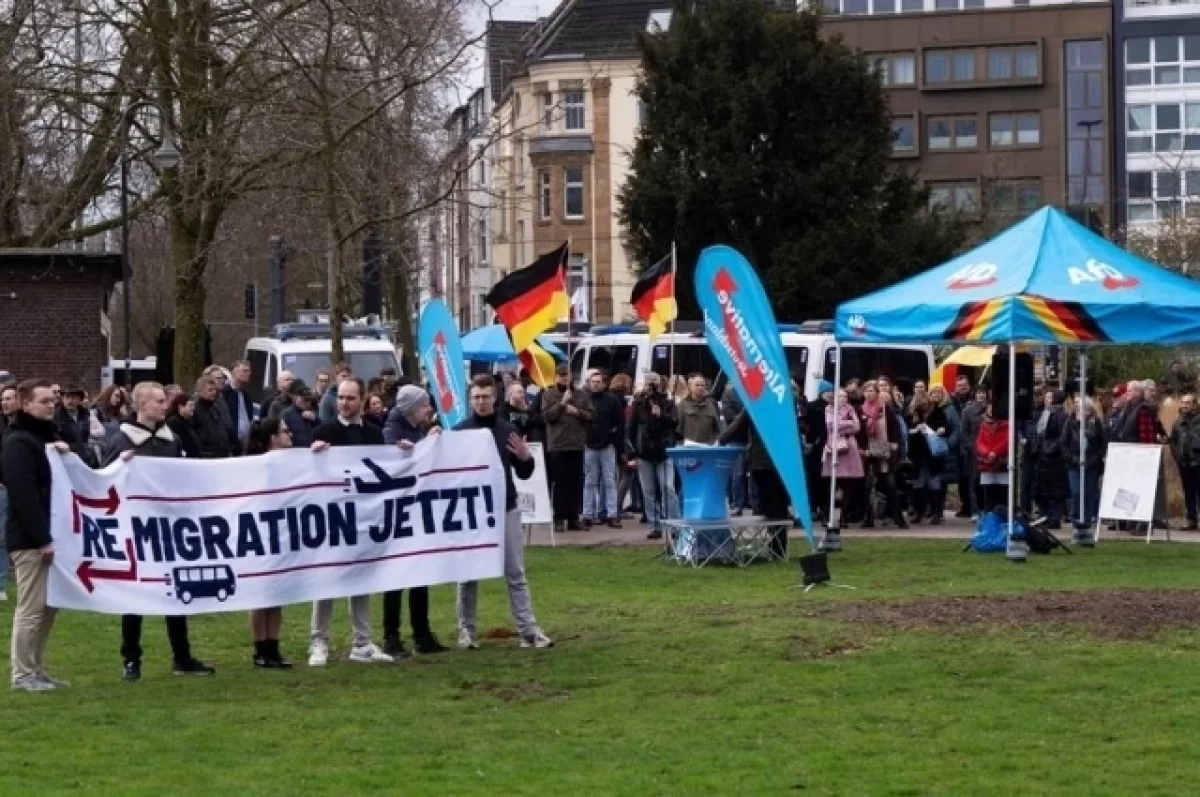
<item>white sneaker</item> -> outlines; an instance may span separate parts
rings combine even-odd
[[[532,635],[522,637],[520,645],[523,648],[550,648],[554,646],[554,641],[547,636],[541,629],[536,629]]]
[[[460,628],[458,635],[458,645],[460,649],[477,650],[478,646],[474,633],[465,628]]]
[[[42,679],[35,675],[27,675],[12,683],[12,689],[16,691],[36,692],[47,691],[54,691],[57,687],[52,683]]]
[[[65,680],[52,677],[45,673],[41,673],[38,677],[42,680],[49,683],[56,688],[70,688],[70,682]]]
[[[351,661],[364,663],[379,662],[394,662],[394,657],[385,653],[377,646],[373,643],[369,643],[364,646],[353,647],[349,657]]]
[[[309,667],[323,667],[327,665],[329,652],[327,643],[323,642],[314,642],[310,648]]]

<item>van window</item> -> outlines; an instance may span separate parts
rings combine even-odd
[[[399,374],[399,364],[393,351],[373,351],[371,352],[349,352],[345,354],[345,360],[358,378],[362,378],[365,382],[378,376],[384,367],[396,368]],[[328,353],[313,353],[293,354],[286,353],[282,355],[282,368],[291,372],[309,388],[315,385],[317,371],[322,368],[330,368],[332,364]]]
[[[268,353],[262,350],[249,350],[246,356],[250,364],[251,372],[250,380],[246,390],[254,402],[261,402],[263,397]]]
[[[571,376],[571,383],[577,385],[581,384],[584,358],[588,355],[588,347],[580,347],[575,350],[571,356],[570,364]]]
[[[273,351],[269,356],[267,374],[267,380],[264,386],[265,390],[271,390],[277,385],[279,372],[278,357]]]
[[[696,342],[674,343],[674,373],[685,377],[692,373],[699,372],[712,383],[716,378],[721,369],[707,344],[702,339]],[[651,370],[666,378],[671,372],[670,351],[671,347],[667,345],[656,345],[652,351]]]
[[[619,373],[623,373],[632,378],[636,378],[638,346],[630,344],[615,344],[603,345],[593,342],[589,349],[587,365],[587,369],[603,368],[610,378]]]
[[[929,379],[929,361],[925,350],[896,349],[883,347],[860,348],[846,347],[841,349],[843,356],[841,378],[843,386],[852,378],[865,380],[884,374],[892,379],[925,380]],[[836,351],[832,346],[826,352],[824,378],[832,383],[835,377]]]
[[[792,378],[803,392],[806,383],[807,371],[807,364],[809,355],[808,347],[801,345],[785,346],[784,349],[788,370]]]

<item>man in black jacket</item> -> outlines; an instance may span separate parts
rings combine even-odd
[[[20,409],[6,431],[4,446],[0,456],[0,469],[4,474],[10,499],[5,530],[17,593],[17,604],[12,627],[12,689],[23,691],[48,691],[67,685],[48,676],[44,668],[44,652],[56,610],[46,605],[49,568],[55,554],[50,529],[51,471],[45,448],[50,443],[61,454],[69,453],[69,447],[59,439],[53,418],[56,400],[49,380],[35,380],[22,383],[17,390]]]
[[[517,492],[513,478],[528,479],[534,472],[534,460],[525,440],[518,435],[512,425],[498,417],[495,411],[497,393],[494,379],[488,375],[479,375],[472,380],[470,390],[471,416],[456,426],[456,430],[487,429],[491,432],[505,473],[506,482],[504,567],[512,615],[517,624],[522,648],[551,648],[554,643],[538,626],[533,612],[530,593],[524,568],[521,514],[517,506]],[[478,582],[466,582],[458,586],[457,609],[459,631],[458,642],[460,648],[477,649],[476,625]]]
[[[617,452],[624,452],[625,425],[624,420],[624,405],[621,399],[607,389],[606,376],[602,371],[594,370],[589,375],[588,382],[594,414],[587,427],[584,466],[584,482],[583,525],[587,528],[603,514],[611,528],[620,528],[620,508],[617,504]]]
[[[254,420],[253,402],[246,389],[251,378],[251,367],[247,360],[236,361],[231,370],[231,382],[222,389],[223,397],[229,409],[229,414],[232,424],[232,436],[230,443],[236,457],[242,452],[252,424]]]
[[[361,379],[351,376],[338,383],[336,396],[337,416],[332,420],[321,424],[314,430],[311,450],[320,453],[334,446],[385,445],[384,433],[379,427],[363,422],[366,388]],[[351,596],[349,600],[353,638],[353,646],[349,657],[351,661],[363,663],[395,661],[393,657],[381,650],[372,640],[370,609],[370,594]],[[333,600],[314,601],[312,616],[309,667],[324,667],[328,662]]]
[[[2,384],[0,388],[0,456],[2,456],[3,443],[8,431],[20,408],[16,384]],[[8,600],[5,590],[8,571],[8,557],[5,545],[5,529],[8,511],[8,494],[4,482],[2,473],[0,473],[0,601]]]
[[[182,445],[165,423],[168,407],[165,392],[161,384],[153,382],[142,382],[135,387],[131,396],[136,420],[121,424],[117,435],[110,441],[104,457],[104,465],[120,460],[127,462],[134,457],[179,458],[183,456]],[[186,618],[182,616],[169,616],[165,618],[173,658],[173,674],[206,676],[214,674],[215,670],[192,656]],[[123,615],[122,620],[122,634],[123,678],[127,681],[138,681],[141,676],[142,649],[140,644],[143,620],[141,615]]]
[[[231,439],[228,428],[224,421],[223,404],[218,383],[214,377],[205,375],[196,382],[195,397],[195,407],[192,421],[204,459],[227,458],[233,455]]]
[[[94,467],[97,463],[88,444],[90,440],[90,418],[88,413],[80,407],[86,394],[82,389],[69,387],[62,392],[60,403],[56,408],[54,418],[60,439],[89,466]]]
[[[648,373],[645,380],[645,392],[635,400],[629,431],[629,438],[638,459],[638,474],[642,489],[643,500],[647,521],[652,529],[647,539],[662,539],[663,521],[678,514],[675,487],[675,470],[665,451],[673,445],[677,421],[674,404],[661,389],[661,377],[656,373]]]

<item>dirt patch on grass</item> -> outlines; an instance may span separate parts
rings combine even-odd
[[[535,680],[526,682],[504,683],[489,681],[470,682],[461,684],[460,688],[463,693],[485,694],[495,697],[505,702],[521,702],[537,700],[544,701],[560,702],[568,699],[570,694],[567,690],[549,687]]]
[[[783,658],[788,661],[808,661],[828,658],[852,656],[867,651],[870,646],[864,641],[830,640],[818,640],[802,635],[790,635],[788,639],[789,644]]]
[[[861,601],[834,605],[807,613],[812,617],[829,617],[897,630],[918,629],[957,629],[1041,627],[1083,627],[1104,638],[1120,640],[1140,640],[1150,638],[1167,628],[1200,628],[1200,590],[1105,589],[1074,591],[1035,591],[1012,595],[937,596],[908,601],[882,602]]]

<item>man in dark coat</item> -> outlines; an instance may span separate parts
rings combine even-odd
[[[7,427],[0,465],[9,494],[5,531],[17,594],[17,604],[12,624],[11,688],[20,691],[47,691],[68,685],[50,677],[44,669],[44,651],[56,610],[46,604],[49,569],[54,555],[50,526],[52,476],[45,446],[52,445],[59,454],[69,453],[69,447],[59,439],[54,421],[55,398],[49,380],[33,380],[22,383],[17,390],[19,409]]]
[[[142,382],[133,389],[132,400],[136,414],[134,421],[122,423],[118,434],[110,441],[104,457],[105,466],[119,459],[127,462],[135,456],[157,458],[182,458],[182,445],[165,423],[168,409],[166,397],[162,384],[153,382]],[[174,662],[174,675],[212,676],[215,670],[192,656],[188,634],[187,619],[182,616],[165,617]],[[121,653],[124,659],[123,678],[128,681],[138,681],[141,676],[142,649],[140,644],[143,620],[141,615],[124,615],[122,619],[122,642]]]
[[[202,456],[210,459],[227,458],[233,455],[232,445],[233,440],[223,419],[224,415],[221,409],[224,405],[217,382],[212,376],[202,376],[196,384],[195,406],[192,422],[200,445]]]
[[[458,425],[456,430],[485,429],[490,431],[504,470],[506,483],[504,527],[505,531],[504,566],[511,612],[518,627],[521,648],[549,648],[555,643],[538,627],[533,611],[530,593],[524,570],[523,541],[521,514],[517,506],[517,492],[513,477],[528,479],[534,472],[533,457],[524,439],[517,434],[515,428],[496,415],[497,388],[494,379],[486,374],[472,379],[470,390],[471,416]],[[477,649],[476,625],[478,582],[467,582],[459,585],[457,607],[459,630],[458,642],[461,649]]]
[[[1037,465],[1036,499],[1039,511],[1047,518],[1046,529],[1060,530],[1064,502],[1069,494],[1067,471],[1061,447],[1062,430],[1066,422],[1066,415],[1062,407],[1064,398],[1061,391],[1047,390],[1044,394],[1043,410],[1034,423],[1034,441]]]
[[[231,370],[231,382],[223,388],[222,393],[229,410],[229,417],[232,424],[230,446],[236,457],[242,452],[252,424],[255,418],[252,400],[247,390],[251,375],[251,368],[248,361],[243,360],[235,363]]]

